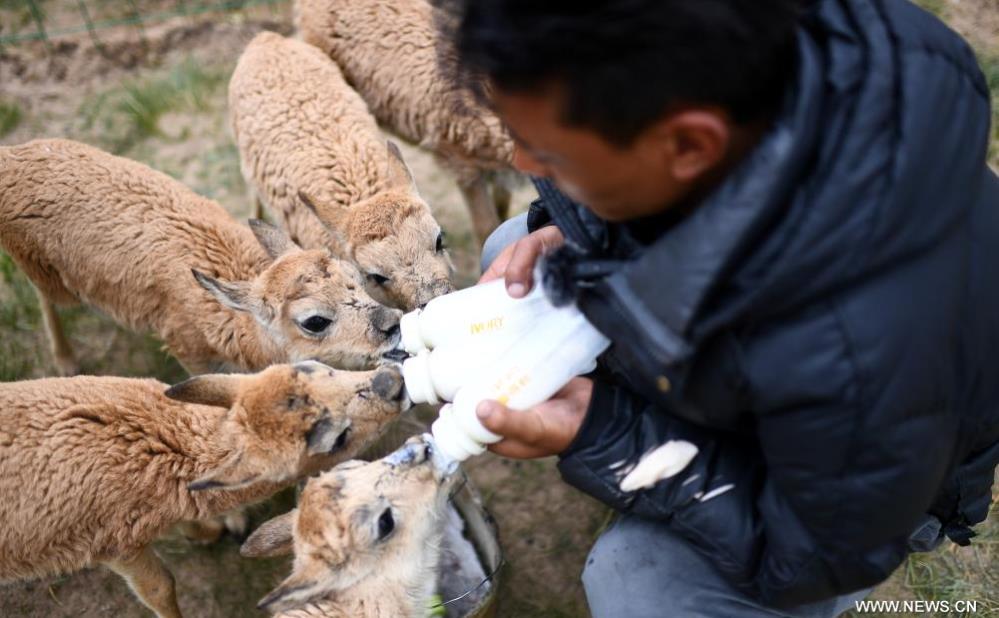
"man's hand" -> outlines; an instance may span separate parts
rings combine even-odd
[[[502,441],[488,447],[491,451],[502,456],[518,459],[530,459],[559,454],[567,449],[578,433],[588,409],[593,389],[593,383],[591,379],[577,377],[572,380],[549,400],[525,411],[510,410],[496,401],[483,401],[477,406],[476,413],[483,425],[492,432],[505,437]]]
[[[552,225],[539,229],[505,248],[495,259],[480,279],[478,283],[484,283],[504,276],[508,293],[511,297],[518,298],[525,296],[530,290],[533,284],[532,272],[536,261],[542,255],[564,244],[564,236],[558,228]]]

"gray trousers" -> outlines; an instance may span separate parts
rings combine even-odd
[[[803,618],[831,618],[855,607],[854,603],[865,598],[872,588],[783,611],[766,608],[734,588],[717,572],[713,565],[685,540],[660,522],[622,515],[597,541],[589,554],[582,579],[590,611],[595,618],[660,618],[669,616],[711,618],[788,617]],[[504,248],[527,234],[525,214],[503,222],[484,243],[481,265],[483,272]],[[928,516],[912,535],[909,546],[915,551],[929,551],[939,543],[940,521]]]
[[[591,613],[596,618],[658,618],[667,616],[707,618],[779,617],[810,618],[834,617],[855,608],[855,602],[864,599],[874,588],[870,588],[785,610],[777,610],[765,607],[729,585],[713,566],[684,539],[667,528],[665,524],[632,516],[620,516],[612,526],[600,536],[589,554],[582,579]],[[940,520],[928,515],[910,536],[909,546],[912,551],[931,551],[942,541]]]

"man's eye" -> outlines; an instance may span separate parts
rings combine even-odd
[[[435,252],[440,253],[444,251],[445,245],[445,236],[442,230],[438,235],[436,241]]]
[[[376,284],[380,286],[385,285],[389,280],[389,278],[379,274],[375,273],[369,273],[367,276],[369,280],[373,281]]]
[[[322,333],[328,328],[332,321],[330,319],[318,315],[310,317],[301,323],[302,328],[312,333]]]

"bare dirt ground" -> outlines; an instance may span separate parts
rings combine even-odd
[[[0,145],[54,136],[78,139],[154,166],[223,204],[236,217],[245,219],[252,210],[225,119],[225,84],[243,46],[261,29],[290,32],[290,10],[286,6],[171,20],[144,28],[144,43],[131,28],[101,32],[102,52],[84,35],[56,42],[51,53],[40,43],[0,49]],[[498,522],[507,563],[500,575],[500,617],[571,617],[588,615],[578,577],[590,546],[608,520],[608,509],[560,482],[553,460],[515,462],[487,455],[468,463],[465,468]],[[231,539],[203,548],[171,535],[157,546],[176,576],[181,609],[191,618],[264,615],[253,607],[288,571],[287,559],[252,561],[238,557],[238,544]],[[914,557],[873,595],[877,598],[992,598],[994,610],[999,602],[999,512],[983,526],[981,542],[969,549],[949,545],[931,555]],[[0,587],[0,616],[49,617],[148,616],[119,578],[100,568],[67,577]],[[150,375],[171,383],[185,377],[181,368],[160,350],[156,340],[124,331],[102,316],[81,308],[67,308],[61,312],[85,371],[96,374]],[[24,379],[54,374],[31,289],[9,261],[0,255],[0,380]],[[459,284],[471,284],[477,275],[478,251],[462,201],[451,179],[423,152],[403,144],[404,155],[414,169],[421,190],[447,232]],[[936,7],[980,50],[999,55],[999,4],[994,0],[939,0]],[[12,2],[0,0],[0,33],[28,26]],[[255,524],[291,507],[293,498],[289,493],[254,509]],[[16,106],[18,121],[3,134],[2,105]],[[527,186],[515,193],[515,210],[526,208],[534,193]],[[102,2],[108,12],[126,3]],[[155,1],[142,6],[167,6],[167,1]]]

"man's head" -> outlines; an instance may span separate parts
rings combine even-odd
[[[515,165],[531,175],[551,177],[565,193],[608,220],[621,221],[657,214],[692,197],[717,182],[718,176],[749,149],[777,110],[793,68],[796,19],[801,0],[441,0],[451,19],[442,20],[457,55],[459,75],[470,82],[504,120],[517,144]]]

